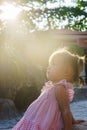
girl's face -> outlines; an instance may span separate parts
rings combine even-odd
[[[48,67],[47,71],[47,75],[48,79],[54,82],[58,82],[60,80],[65,79],[69,82],[73,82],[73,77],[74,73],[73,69],[70,64],[68,65],[64,64],[66,65],[62,64],[54,63],[55,64],[50,64]]]

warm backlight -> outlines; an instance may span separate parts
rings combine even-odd
[[[15,5],[6,3],[1,6],[0,7],[1,12],[2,12],[0,16],[1,19],[5,20],[9,20],[16,19],[17,16],[21,10],[20,8]]]

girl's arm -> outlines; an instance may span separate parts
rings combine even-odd
[[[83,122],[84,122],[86,121],[81,119],[79,120],[75,120],[72,114],[72,124],[79,124]]]
[[[68,94],[65,87],[62,85],[58,85],[58,87],[56,87],[56,93],[55,91],[57,102],[58,100],[58,104],[62,115],[62,117],[64,124],[64,130],[71,130],[72,128],[72,120],[73,122],[72,117],[72,112],[71,114],[69,103]]]

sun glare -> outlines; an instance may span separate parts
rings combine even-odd
[[[76,6],[76,3],[70,0],[64,0],[65,4],[68,6]]]
[[[2,13],[1,12],[0,19],[6,20],[9,20],[16,19],[17,15],[20,13],[21,9],[15,5],[6,3],[4,3],[4,4],[0,6],[0,9]]]

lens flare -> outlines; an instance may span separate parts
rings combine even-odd
[[[11,20],[16,19],[17,15],[20,13],[21,9],[22,8],[17,7],[17,5],[5,3],[4,4],[0,6],[1,14],[0,15],[0,19],[5,20]]]

